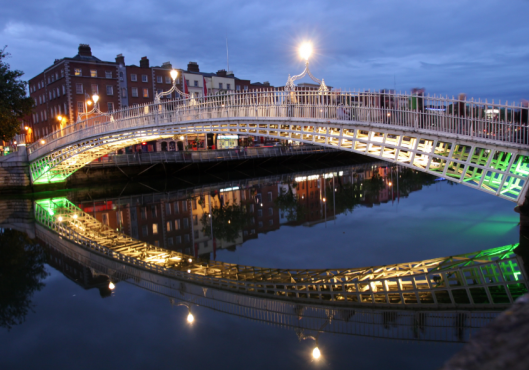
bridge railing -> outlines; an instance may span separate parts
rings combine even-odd
[[[298,90],[290,92],[277,89],[257,92],[240,92],[197,98],[180,99],[134,106],[107,114],[90,117],[55,132],[28,146],[29,153],[37,152],[40,148],[61,145],[74,139],[81,138],[85,135],[102,133],[125,128],[140,129],[159,124],[182,123],[188,121],[229,118],[300,118],[362,123],[375,123],[435,132],[440,132],[515,144],[528,144],[528,107],[520,105],[493,103],[470,100],[459,100],[454,98],[378,92],[347,92],[339,91],[322,94],[313,90]]]

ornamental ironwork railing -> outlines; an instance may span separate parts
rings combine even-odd
[[[255,92],[237,92],[207,97],[180,99],[134,106],[103,115],[96,115],[70,125],[48,135],[28,146],[29,153],[39,156],[80,138],[96,134],[102,134],[122,129],[147,128],[154,125],[175,124],[191,121],[230,118],[288,119],[335,120],[344,123],[369,123],[389,125],[395,127],[434,133],[441,133],[505,144],[511,144],[525,149],[529,141],[528,132],[528,108],[522,105],[476,100],[466,100],[437,96],[380,92],[351,92],[337,91],[327,92],[298,89],[291,91],[280,89],[274,89]]]

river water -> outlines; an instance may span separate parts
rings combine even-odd
[[[278,175],[268,174],[260,178],[182,186],[160,192],[151,184],[111,191],[78,189],[55,194],[68,200],[104,224],[151,244],[185,253],[197,258],[261,267],[303,269],[314,268],[346,268],[394,264],[461,254],[517,243],[519,238],[519,217],[513,210],[514,204],[470,188],[406,169],[379,163]],[[439,335],[408,327],[398,328],[384,315],[384,325],[374,331],[352,335],[327,332],[324,322],[320,331],[278,325],[275,319],[250,319],[244,312],[230,313],[206,305],[192,304],[193,324],[187,323],[188,308],[169,297],[138,286],[137,281],[112,278],[109,272],[75,262],[40,240],[26,239],[25,234],[10,229],[27,230],[29,238],[34,237],[34,223],[20,220],[20,213],[11,213],[4,221],[0,245],[5,252],[0,273],[1,310],[0,345],[0,369],[50,369],[54,368],[99,369],[116,368],[139,369],[168,367],[182,369],[222,368],[239,369],[355,368],[362,369],[436,369],[460,349],[471,334],[449,326]],[[311,356],[316,340],[322,354],[317,361]],[[50,194],[34,194],[35,199],[48,198]],[[2,201],[8,210],[13,199]],[[116,289],[107,288],[111,279]],[[26,207],[30,200],[19,200]]]

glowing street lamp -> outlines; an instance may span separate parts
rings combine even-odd
[[[321,353],[318,347],[317,346],[313,349],[312,354],[313,358],[316,360],[317,360],[321,357]]]
[[[168,95],[170,95],[173,91],[177,91],[181,97],[189,97],[189,94],[186,94],[178,89],[176,86],[176,79],[178,75],[178,71],[174,69],[170,70],[170,75],[173,81],[173,85],[169,91],[157,93],[156,94],[154,101],[157,104],[159,104],[162,97]]]
[[[299,51],[301,58],[305,59],[305,69],[301,74],[293,76],[289,76],[285,88],[286,91],[291,91],[295,90],[294,80],[295,81],[302,78],[308,74],[311,79],[320,85],[319,92],[322,93],[328,93],[329,91],[328,87],[325,84],[323,78],[321,81],[313,76],[309,68],[309,59],[312,54],[313,50],[311,42],[305,42],[300,46]]]

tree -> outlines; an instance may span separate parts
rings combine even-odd
[[[31,114],[34,102],[31,97],[26,96],[27,81],[20,81],[20,77],[25,74],[18,70],[10,71],[10,65],[4,61],[10,54],[6,52],[6,47],[0,51],[0,139],[7,141],[11,140],[14,136],[20,132],[20,120],[25,116]]]

